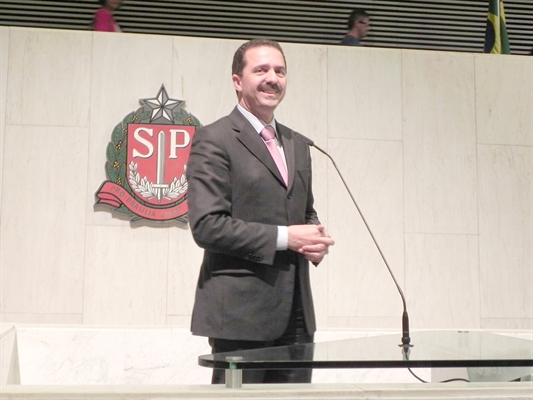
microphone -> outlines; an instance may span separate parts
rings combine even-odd
[[[297,132],[294,132],[301,140],[309,146],[315,148],[328,157],[331,161],[342,181],[363,222],[373,241],[392,278],[401,297],[403,306],[402,325],[402,342],[399,346],[406,350],[414,346],[410,344],[409,323],[409,319],[407,309],[405,296],[392,271],[387,261],[368,224],[359,207],[346,182],[333,158],[324,150],[315,144],[313,140]]]

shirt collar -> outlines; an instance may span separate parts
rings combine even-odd
[[[236,105],[238,109],[243,115],[251,124],[258,134],[262,131],[265,126],[268,125],[272,126],[277,135],[276,125],[275,118],[273,118],[271,122],[267,123],[261,120],[254,115],[239,104]]]

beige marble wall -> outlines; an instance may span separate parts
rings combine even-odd
[[[531,57],[505,57],[493,60],[485,55],[478,55],[475,61],[476,80],[477,158],[479,205],[479,241],[481,308],[481,328],[532,329],[533,299],[533,245],[532,211],[533,197],[532,191],[533,173],[533,66]],[[494,77],[506,77],[499,80]]]
[[[2,26],[0,29],[0,154],[3,160],[4,148],[5,126],[5,108],[7,92],[7,79],[9,44],[9,28]],[[0,193],[1,193],[3,185],[3,163],[0,158]],[[0,194],[0,210],[1,210],[2,201],[2,197]],[[2,219],[2,213],[0,212],[0,224]],[[0,229],[0,240],[2,234]]]
[[[12,323],[2,322],[0,325],[0,385],[7,385],[20,384],[20,372],[18,360],[16,333],[16,326]]]
[[[288,62],[289,84],[287,96],[275,115],[279,120],[308,136],[333,156],[407,298],[412,328],[533,329],[532,183],[533,143],[533,61],[531,57],[283,44]],[[94,194],[105,178],[106,147],[113,129],[129,113],[140,107],[139,99],[154,97],[163,83],[171,97],[185,100],[187,109],[206,124],[228,113],[237,101],[231,83],[231,58],[241,41],[0,27],[0,270],[1,276],[0,319],[14,322],[122,325],[169,325],[188,328],[201,254],[186,226],[138,226],[94,208]],[[337,242],[326,261],[311,272],[320,329],[398,330],[402,303],[385,265],[331,162],[320,152],[312,148],[316,205],[322,219]]]

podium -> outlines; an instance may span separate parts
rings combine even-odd
[[[203,367],[226,369],[226,387],[237,388],[242,386],[242,370],[252,369],[339,368],[432,368],[432,382],[455,378],[476,382],[516,380],[531,374],[533,365],[533,341],[477,331],[425,331],[411,333],[411,347],[401,347],[400,342],[400,335],[387,335],[316,343],[203,355],[198,358],[198,364]]]

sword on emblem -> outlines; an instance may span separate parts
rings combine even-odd
[[[153,186],[154,189],[156,189],[158,202],[159,201],[160,203],[163,197],[163,193],[164,189],[168,189],[169,185],[164,183],[165,165],[165,140],[166,136],[164,131],[160,131],[158,135],[158,152],[157,161],[156,182]]]

